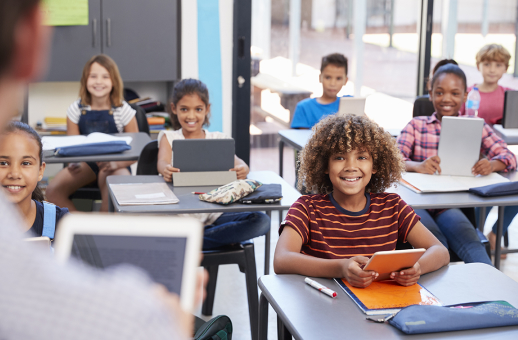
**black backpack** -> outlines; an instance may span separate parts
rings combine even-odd
[[[195,317],[195,332],[193,340],[231,340],[233,330],[232,323],[229,317],[225,315],[219,315],[206,322],[200,318]]]

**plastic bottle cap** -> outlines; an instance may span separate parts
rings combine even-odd
[[[473,90],[477,90],[478,91],[479,90],[477,86],[475,86],[474,85]]]

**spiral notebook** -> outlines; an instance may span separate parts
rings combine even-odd
[[[352,286],[344,279],[334,278],[335,282],[341,287],[365,314],[370,315],[392,314],[398,312],[401,308],[413,305],[442,305],[438,298],[436,297],[424,287],[418,283],[408,287],[399,285],[396,281],[391,280],[372,282],[367,288],[357,288]]]

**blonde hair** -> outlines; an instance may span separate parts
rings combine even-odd
[[[477,66],[484,61],[493,61],[505,63],[508,68],[511,56],[508,50],[501,45],[497,44],[489,44],[482,47],[479,51],[476,56],[476,62]]]
[[[123,96],[123,83],[117,66],[113,59],[106,55],[103,54],[94,56],[88,61],[84,67],[80,83],[80,90],[79,94],[81,99],[82,104],[91,105],[91,95],[87,89],[87,80],[90,73],[91,64],[97,63],[106,69],[110,75],[112,85],[112,89],[110,93],[110,97],[111,103],[114,107],[118,107],[122,106]]]

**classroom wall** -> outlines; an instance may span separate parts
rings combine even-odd
[[[231,136],[232,131],[231,127],[232,115],[232,76],[233,30],[233,0],[182,0],[182,21],[181,74],[182,78],[198,78],[208,86],[211,105],[211,120],[210,131],[221,131]]]

